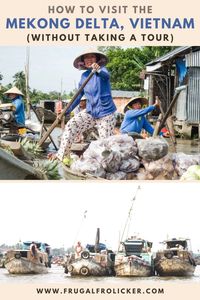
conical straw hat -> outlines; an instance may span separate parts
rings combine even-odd
[[[104,66],[108,63],[108,59],[106,55],[96,50],[90,49],[87,51],[86,51],[80,55],[75,59],[73,64],[75,68],[79,69],[80,70],[87,70],[87,69],[84,64],[84,55],[91,54],[95,54],[97,58],[97,62],[100,66]]]
[[[13,87],[7,91],[3,93],[6,94],[15,94],[24,96],[24,95],[18,88],[14,86],[15,87]]]
[[[144,107],[148,105],[148,100],[146,98],[142,97],[133,97],[135,98],[131,98],[127,104],[125,105],[124,109],[124,113],[130,109],[133,109],[131,108],[132,104],[133,104],[137,102],[140,102],[142,107]]]

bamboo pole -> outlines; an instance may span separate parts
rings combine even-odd
[[[29,65],[30,51],[29,47],[27,47],[26,52],[26,57],[25,74],[25,80],[26,96],[27,112],[27,117],[29,120],[31,116],[30,111],[30,103],[29,86]]]

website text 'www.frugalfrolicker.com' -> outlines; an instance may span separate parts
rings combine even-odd
[[[46,288],[36,288],[36,292],[37,294],[54,295],[62,294],[63,295],[90,295],[88,294],[95,295],[99,294],[106,295],[137,295],[147,294],[145,295],[165,294],[165,289],[160,287],[160,288],[153,287],[137,288],[129,288],[125,287],[119,288],[102,288],[98,287],[94,288],[84,288],[86,287],[72,288],[69,287],[65,288],[50,288],[44,287]]]

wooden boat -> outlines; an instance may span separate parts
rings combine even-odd
[[[18,156],[19,153],[21,156],[23,149],[22,151],[22,146],[19,144],[25,139],[34,143],[38,143],[40,136],[36,134],[27,134],[24,136],[23,137],[18,134],[11,134],[9,133],[0,138],[0,144],[7,146],[9,146],[16,156]],[[47,139],[40,148],[44,151],[46,151],[49,146],[51,142],[51,141],[48,137]],[[17,150],[16,153],[15,154],[15,150]],[[17,151],[19,150],[20,148],[20,151]]]
[[[71,256],[67,263],[67,266],[65,263],[65,273],[69,272],[71,276],[108,276],[113,275],[113,261],[111,260],[109,255],[105,253],[104,254],[100,253],[92,253],[88,251],[83,251],[80,258],[75,258],[75,256]]]
[[[154,274],[153,261],[153,256],[151,252],[152,245],[153,244],[143,239],[135,238],[131,237],[133,238],[128,239],[121,243],[122,247],[122,250],[117,253],[115,257],[115,262],[114,269],[115,267],[116,276],[139,277],[145,277],[150,276]]]
[[[195,263],[194,257],[191,251],[189,251],[188,246],[188,239],[170,239],[163,242],[165,249],[161,250],[156,253],[156,256],[154,261],[155,269],[158,275],[163,276],[192,276],[194,273],[196,264]]]
[[[15,157],[15,156],[0,148],[0,171],[1,169],[0,176],[0,180],[12,180],[33,179],[47,179],[45,175],[41,172],[37,170],[30,165]]]
[[[74,253],[70,256],[67,259],[64,266],[65,270],[65,273],[70,273],[71,276],[106,276],[113,275],[114,273],[114,255],[111,251],[107,250],[105,244],[99,243],[99,229],[97,229],[97,232],[95,245],[87,245],[85,250],[79,253]]]
[[[69,180],[105,180],[105,179],[98,177],[92,175],[88,173],[86,174],[81,173],[72,171],[70,168],[62,163],[60,163],[61,167],[61,177],[62,175],[64,179]]]
[[[13,153],[16,157],[22,160],[30,160],[34,157],[31,154],[26,151],[25,150],[23,146],[22,146],[20,142],[16,141],[9,141],[0,139],[0,147],[1,145],[3,149],[9,148]]]
[[[9,250],[6,255],[5,267],[8,271],[9,273],[14,274],[36,274],[47,273],[48,271],[47,266],[48,268],[48,257],[47,253],[37,250],[37,252],[35,256],[32,254],[31,250]]]
[[[44,120],[44,123],[49,124],[53,123],[56,119],[57,115],[52,111],[39,106],[40,107],[35,107],[35,110],[40,119],[40,120]]]
[[[0,268],[5,268],[5,255],[2,253],[0,253]]]
[[[200,265],[200,254],[196,254],[195,253],[194,258],[196,265]]]

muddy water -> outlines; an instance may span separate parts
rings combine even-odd
[[[186,154],[200,154],[200,141],[198,140],[189,140],[177,139],[177,143],[175,147],[176,148],[176,152],[182,152]],[[170,148],[170,152],[175,152],[173,147],[171,141],[170,142],[168,138],[167,142],[169,143]]]
[[[23,284],[33,283],[48,284],[56,283],[61,284],[83,284],[88,283],[88,284],[92,283],[113,284],[118,284],[129,283],[135,281],[139,281],[151,283],[167,282],[176,282],[180,283],[187,282],[187,283],[200,282],[200,266],[197,266],[194,275],[191,277],[160,277],[158,276],[142,278],[129,278],[107,277],[77,277],[73,278],[68,275],[64,274],[64,268],[56,265],[52,265],[52,267],[47,274],[27,275],[15,275],[9,274],[6,269],[0,269],[0,284],[4,283]]]

